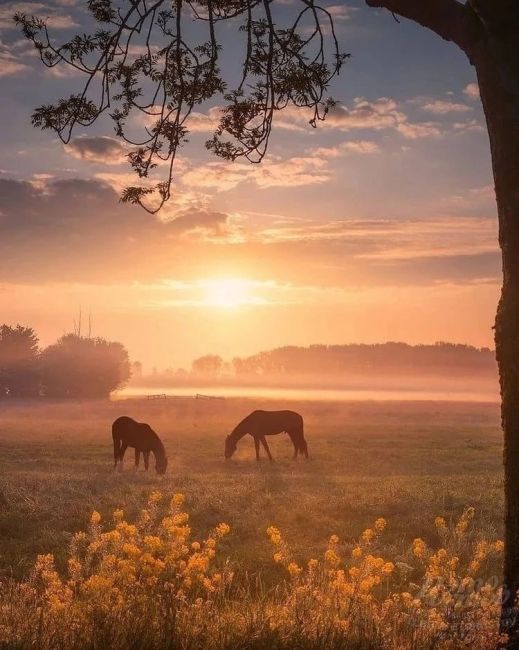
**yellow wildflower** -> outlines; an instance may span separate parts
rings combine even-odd
[[[230,526],[225,523],[221,523],[216,527],[215,532],[217,536],[222,537],[230,533]]]
[[[91,515],[90,521],[92,525],[97,525],[99,524],[101,520],[101,516],[99,512],[95,511],[93,511]]]
[[[382,573],[385,575],[389,575],[394,571],[395,565],[391,562],[385,562],[381,569]]]
[[[447,532],[447,527],[445,519],[442,517],[438,516],[435,520],[435,525],[439,533],[444,534]]]
[[[377,533],[380,533],[385,529],[386,525],[386,520],[383,518],[379,518],[375,521],[374,526],[374,528]]]
[[[417,557],[421,559],[425,558],[426,549],[426,545],[424,541],[420,538],[417,538],[413,540],[412,549],[413,554]]]
[[[267,529],[267,534],[270,539],[271,543],[275,545],[279,545],[282,543],[282,539],[280,531],[275,527],[270,525]]]
[[[340,563],[340,557],[336,554],[334,550],[330,549],[328,549],[325,553],[324,557],[327,564],[328,564],[334,567],[338,566]]]
[[[157,490],[152,492],[149,497],[148,502],[150,505],[155,504],[161,501],[162,497],[162,496],[161,492]]]
[[[287,569],[290,575],[295,578],[296,577],[300,574],[302,570],[295,562],[290,562],[287,568]]]
[[[162,547],[162,540],[157,536],[148,535],[144,537],[144,544],[151,550],[156,552],[160,550]]]
[[[466,531],[468,527],[474,516],[475,512],[473,507],[469,507],[464,511],[459,520],[456,526],[456,533],[459,535],[463,535]]]
[[[174,508],[180,508],[183,504],[185,500],[185,496],[184,495],[180,493],[175,493],[177,494],[174,494],[171,500],[171,506]]]

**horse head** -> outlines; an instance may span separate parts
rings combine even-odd
[[[167,467],[168,464],[168,460],[165,454],[164,455],[160,455],[156,456],[156,460],[155,467],[157,473],[161,475],[165,474]]]
[[[225,440],[225,450],[224,455],[226,459],[227,459],[231,458],[234,453],[236,449],[236,444],[234,440],[232,439],[230,435],[228,435]]]

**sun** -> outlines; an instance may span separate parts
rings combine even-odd
[[[258,297],[253,295],[254,283],[248,280],[235,278],[220,278],[204,280],[202,284],[204,292],[204,303],[208,306],[227,309],[235,308],[246,305],[257,304],[264,302]]]

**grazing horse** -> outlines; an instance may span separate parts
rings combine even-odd
[[[123,458],[127,448],[132,446],[135,450],[135,467],[138,468],[141,452],[143,453],[145,470],[148,470],[150,451],[155,455],[155,468],[158,474],[164,474],[166,470],[168,462],[163,444],[158,436],[148,424],[137,422],[128,416],[123,416],[116,419],[112,426],[112,433],[114,449],[114,470],[120,462],[119,471],[122,471],[123,462]]]
[[[301,415],[293,411],[288,410],[272,411],[256,410],[243,419],[227,437],[225,441],[225,458],[228,459],[235,453],[237,442],[248,433],[254,438],[256,460],[260,461],[259,450],[259,445],[262,444],[270,461],[273,459],[265,438],[266,435],[273,435],[285,432],[289,435],[294,446],[294,452],[293,459],[295,460],[300,451],[308,459],[307,444],[304,437],[303,420]]]

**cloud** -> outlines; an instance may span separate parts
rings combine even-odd
[[[423,257],[444,257],[493,253],[498,250],[495,219],[476,217],[463,217],[444,218],[356,220],[351,219],[321,220],[302,220],[298,223],[271,227],[259,232],[257,237],[269,243],[306,241],[327,242],[333,241],[347,243],[351,254],[360,259],[411,259]],[[481,188],[473,194],[481,192],[486,199],[489,189]],[[470,239],[465,235],[468,231],[472,232]]]
[[[60,6],[71,6],[59,1],[53,4],[38,2],[4,2],[0,7],[0,29],[16,29],[17,27],[13,19],[14,14],[19,13],[29,15],[34,15],[47,21],[48,27],[56,29],[67,29],[78,25],[71,16],[64,13]]]
[[[319,157],[330,158],[336,158],[344,155],[348,153],[367,154],[372,154],[380,152],[380,147],[376,142],[368,140],[349,140],[332,147],[321,147],[310,150],[312,154]]]
[[[476,119],[472,119],[464,122],[456,122],[452,125],[453,129],[459,133],[476,132],[484,132],[485,130],[484,126]]]
[[[222,240],[233,233],[232,219],[224,213],[196,207],[185,207],[167,218],[153,216],[136,207],[119,203],[118,196],[112,187],[102,180],[56,179],[45,177],[36,178],[33,182],[0,178],[0,193],[2,200],[0,215],[0,281],[16,278],[38,278],[40,282],[60,278],[72,281],[89,278],[93,281],[120,278],[144,277],[172,264],[173,250],[180,256],[189,242]]]
[[[479,87],[477,83],[469,83],[464,89],[463,91],[466,96],[471,99],[479,99],[480,96]]]
[[[186,172],[182,177],[182,184],[188,187],[205,188],[213,188],[219,191],[224,191],[229,190],[250,179],[251,170],[248,166],[238,163],[233,164],[224,162],[214,161],[194,167]]]
[[[330,110],[326,121],[329,126],[334,126],[345,130],[356,129],[372,129],[376,130],[388,128],[395,128],[400,123],[406,121],[406,117],[402,112],[397,109],[397,105],[394,100],[387,98],[380,98],[372,102],[370,102],[362,98],[356,98],[351,108],[343,104],[338,104]]]
[[[353,7],[348,7],[341,4],[336,5],[330,5],[324,7],[331,15],[334,20],[347,20],[351,18],[353,14],[357,9]]]
[[[29,67],[22,62],[20,58],[13,53],[11,48],[1,41],[0,42],[0,77],[11,76],[16,75],[29,69]]]
[[[436,99],[436,100],[427,101],[422,105],[422,109],[433,114],[443,115],[451,113],[463,113],[471,111],[472,107],[465,104],[449,101]]]
[[[45,67],[43,73],[48,77],[59,79],[70,79],[80,77],[84,77],[84,73],[76,68],[72,66],[65,63],[61,63],[51,67]]]
[[[478,187],[472,188],[463,193],[443,197],[442,202],[442,206],[448,209],[459,211],[460,209],[472,211],[482,209],[488,212],[495,210],[495,201],[496,203],[495,189],[491,184]]]
[[[252,165],[244,163],[233,163],[214,161],[190,169],[182,177],[182,182],[186,187],[207,188],[213,188],[219,191],[227,191],[245,182],[252,182],[258,187],[263,189],[273,187],[295,187],[326,182],[330,177],[330,173],[327,168],[326,160],[317,156],[302,156],[283,160],[272,157],[264,159],[261,165]]]
[[[405,121],[399,124],[395,129],[406,138],[412,140],[431,137],[439,137],[443,134],[438,125],[431,122],[417,123],[410,123]]]
[[[347,282],[356,285],[421,285],[442,282],[470,283],[482,280],[497,284],[500,278],[500,255],[497,243],[497,223],[495,219],[475,217],[458,218],[370,220],[366,221],[349,219],[320,222],[309,220],[305,223],[283,227],[267,228],[257,235],[274,250],[283,250],[287,258],[291,258],[298,249],[305,253],[307,269],[314,268],[313,273],[330,282],[337,278],[348,278]],[[467,232],[471,232],[471,237],[467,239]]]
[[[326,161],[316,156],[310,157],[295,157],[284,160],[277,161],[269,158],[263,165],[252,167],[252,176],[259,188],[280,187],[291,187],[304,186],[314,184],[319,184],[325,182],[330,179],[330,174],[326,168]]]
[[[187,127],[190,132],[213,133],[218,126],[222,115],[222,108],[218,107],[211,107],[206,113],[192,112],[188,119]]]
[[[209,206],[181,204],[173,215],[153,216],[138,208],[119,203],[117,194],[109,184],[100,180],[58,179],[41,176],[31,182],[0,178],[1,211],[0,216],[0,282],[85,282],[106,284],[117,282],[147,282],[169,277],[211,277],[216,273],[234,275],[237,269],[246,277],[260,277],[263,272],[287,282],[350,286],[422,285],[445,281],[470,282],[486,277],[497,284],[500,271],[496,219],[472,217],[361,220],[357,219],[331,219],[325,213],[306,218],[287,218],[282,215],[236,214],[213,209]],[[470,193],[474,201],[486,200],[491,190],[485,186]]]
[[[127,160],[128,150],[126,144],[119,139],[106,136],[92,136],[82,135],[72,139],[65,147],[66,152],[76,158],[90,162],[112,165],[121,164]]]
[[[218,106],[214,106],[209,108],[206,112],[199,112],[195,111],[191,112],[185,124],[189,132],[209,133],[213,133],[218,126],[222,115],[222,107]],[[136,125],[148,128],[153,127],[160,117],[162,109],[161,105],[154,105],[145,112],[139,112],[132,117]]]
[[[363,130],[378,131],[388,129],[394,130],[409,139],[436,137],[442,134],[439,125],[429,122],[410,122],[408,117],[393,99],[384,97],[371,101],[362,98],[355,98],[351,107],[340,103],[331,108],[325,120],[319,123],[319,128],[330,129],[337,129],[342,131]],[[308,122],[311,116],[306,110],[290,107],[281,112],[281,117],[276,121],[276,125],[281,128],[296,128],[301,129],[301,124]]]
[[[204,210],[193,210],[191,209],[179,214],[173,219],[167,222],[170,231],[182,233],[187,232],[192,233],[196,231],[201,232],[217,237],[222,237],[228,234],[229,216],[223,213]]]

